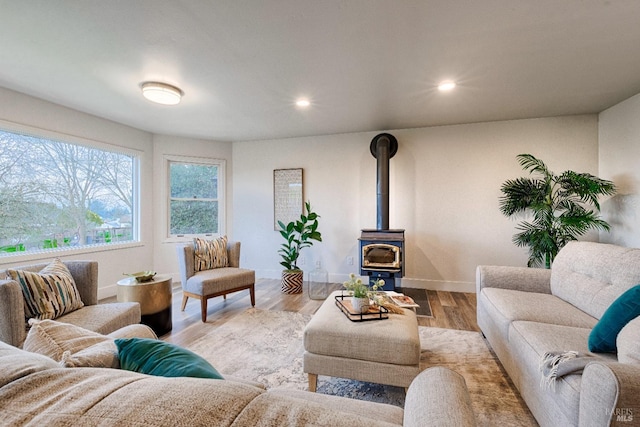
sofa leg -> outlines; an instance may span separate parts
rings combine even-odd
[[[317,374],[313,374],[309,373],[308,375],[309,387],[309,391],[312,392],[316,392],[317,386]]]
[[[207,299],[205,296],[201,296],[203,297],[200,297],[201,303],[201,314],[202,322],[205,323],[206,323],[207,311]]]
[[[188,298],[188,296],[184,295],[183,295],[181,311],[185,311],[186,306]]]
[[[250,293],[251,304],[254,308],[255,306],[255,284],[252,284],[249,289]]]

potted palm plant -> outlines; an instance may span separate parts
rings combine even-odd
[[[528,266],[550,268],[555,256],[565,244],[592,229],[609,231],[610,225],[599,217],[600,206],[597,197],[615,194],[616,188],[613,182],[601,179],[588,173],[578,173],[569,170],[557,175],[550,171],[543,162],[530,154],[521,154],[516,157],[523,169],[536,176],[519,178],[505,181],[501,188],[503,195],[500,199],[500,211],[508,217],[520,214],[531,214],[533,220],[521,222],[517,227],[518,233],[513,236],[513,243],[521,247],[529,246]]]
[[[301,214],[300,219],[286,224],[278,220],[279,232],[285,240],[278,252],[283,260],[279,263],[285,268],[282,273],[282,279],[281,286],[282,292],[289,294],[302,293],[303,277],[303,271],[298,267],[297,263],[302,249],[313,245],[314,241],[322,241],[321,233],[318,230],[318,221],[319,215],[312,211],[310,202],[305,202],[305,209],[306,213]]]

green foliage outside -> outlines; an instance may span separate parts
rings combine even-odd
[[[218,213],[218,167],[214,165],[206,165],[187,163],[171,162],[169,167],[170,171],[170,189],[171,193],[170,210],[170,231],[171,235],[186,234],[213,234],[219,232]]]

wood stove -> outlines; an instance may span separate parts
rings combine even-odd
[[[370,281],[383,279],[385,283],[383,290],[395,290],[397,281],[404,276],[404,230],[398,229],[389,229],[389,159],[396,154],[398,147],[397,139],[390,134],[382,133],[373,138],[370,147],[371,154],[377,159],[377,229],[362,229],[360,240],[360,275],[370,277]]]

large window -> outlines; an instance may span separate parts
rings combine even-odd
[[[170,238],[181,238],[195,236],[207,236],[224,234],[224,199],[223,195],[224,181],[224,161],[213,159],[190,158],[170,156],[167,159],[169,182],[169,221],[168,234]]]
[[[134,190],[137,183],[136,175],[138,158],[131,154],[125,154],[84,145],[0,130],[0,257],[16,252],[39,251],[99,244],[111,244],[137,240],[134,206]]]

